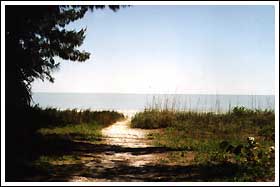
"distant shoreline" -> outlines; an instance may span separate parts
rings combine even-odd
[[[207,111],[214,112],[227,111],[231,108],[237,106],[242,106],[253,109],[275,109],[275,95],[216,95],[194,94],[119,94],[109,93],[105,94],[97,93],[87,93],[83,94],[73,93],[33,93],[33,104],[39,104],[40,107],[51,107],[63,109],[75,109],[108,110],[137,111],[152,107],[167,108],[174,108],[180,110],[195,111],[199,111],[203,112]]]

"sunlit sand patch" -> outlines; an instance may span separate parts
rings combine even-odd
[[[131,119],[127,118],[126,120],[114,123],[114,124],[102,130],[102,134],[104,138],[101,144],[106,144],[109,146],[119,146],[119,148],[115,147],[111,150],[106,151],[99,153],[91,153],[85,154],[80,158],[84,163],[85,167],[94,168],[95,172],[101,173],[105,172],[109,169],[125,167],[129,166],[134,167],[142,167],[153,164],[157,163],[159,157],[157,156],[161,153],[137,154],[133,154],[133,152],[118,152],[118,149],[133,148],[145,148],[153,146],[151,141],[146,137],[148,133],[153,130],[135,129],[130,127],[130,123]],[[108,181],[104,179],[95,179],[94,174],[93,174],[92,178],[77,176],[72,176],[69,181],[81,182],[100,181]]]
[[[102,134],[104,137],[104,143],[109,145],[113,145],[120,146],[126,148],[142,148],[151,147],[152,145],[151,141],[146,138],[146,136],[149,130],[140,129],[136,129],[130,128],[130,118],[126,119],[126,120],[118,122],[102,130]],[[155,161],[156,157],[154,154],[137,155],[133,155],[133,154],[129,152],[121,153],[110,152],[106,152],[102,154],[102,159],[101,163],[97,163],[94,161],[86,164],[89,165],[95,166],[100,164],[105,167],[110,168],[123,164],[136,167],[140,167]]]
[[[70,182],[105,182],[107,181],[103,179],[93,178],[78,176],[73,176],[67,181]]]
[[[130,119],[126,119],[128,120],[118,122],[108,127],[103,129],[102,132],[103,136],[107,139],[105,139],[106,144],[113,145],[117,145],[125,147],[137,148],[142,147],[147,147],[151,146],[151,142],[147,140],[146,136],[148,131],[147,130],[139,129],[133,129],[129,127],[130,121]]]
[[[139,167],[149,164],[153,162],[155,162],[156,158],[157,157],[153,154],[139,155],[133,155],[130,153],[115,153],[117,154],[110,155],[106,155],[104,156],[104,160],[110,160],[112,165],[126,165],[130,166]]]
[[[126,116],[127,118],[131,118],[137,113],[141,111],[139,110],[118,110],[116,111],[125,115],[123,116]]]

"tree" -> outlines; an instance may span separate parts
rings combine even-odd
[[[55,61],[55,57],[57,56],[63,59],[74,61],[83,62],[90,58],[90,53],[76,49],[83,44],[85,37],[85,33],[86,29],[82,29],[78,31],[65,29],[65,26],[70,23],[83,17],[88,10],[103,9],[105,5],[79,6],[58,6],[54,5],[46,6],[13,6],[6,6],[6,23],[5,27],[6,51],[6,101],[7,105],[19,108],[29,106],[32,98],[31,93],[31,83],[37,78],[44,80],[46,79],[53,82],[54,80],[51,74],[53,70],[59,67],[59,63]],[[121,7],[117,5],[113,6],[108,6],[112,11],[116,11]]]

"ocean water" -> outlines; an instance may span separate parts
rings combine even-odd
[[[105,93],[107,94],[95,93],[33,93],[33,104],[39,104],[42,108],[53,107],[61,109],[75,109],[108,110],[115,110],[127,113],[134,113],[150,107],[167,108],[165,107],[172,108],[179,110],[185,110],[200,111],[204,112],[208,111],[215,112],[224,112],[229,110],[236,106],[242,106],[253,109],[274,109],[275,105],[275,99],[274,95],[205,95],[171,94],[115,94]]]

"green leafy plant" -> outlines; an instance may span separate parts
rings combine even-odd
[[[256,141],[254,137],[248,137],[247,139],[247,143],[234,146],[227,141],[222,141],[220,144],[220,150],[221,150],[218,155],[222,155],[225,160],[228,161],[227,159],[229,158],[233,158],[233,161],[241,166],[245,172],[242,174],[246,174],[252,177],[250,178],[252,179],[262,177],[272,178],[274,176],[275,158],[275,150],[274,146],[262,146]],[[216,160],[221,161],[220,157],[216,156]],[[234,156],[232,157],[228,156],[230,155]]]

